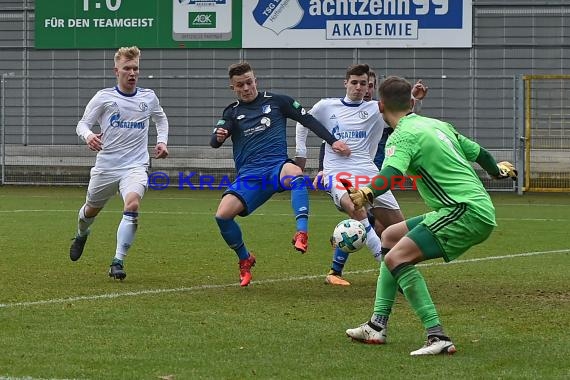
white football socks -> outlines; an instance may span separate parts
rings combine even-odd
[[[366,218],[360,221],[364,226],[366,228],[367,234],[366,244],[376,261],[381,262],[382,256],[381,250],[382,248],[380,239],[376,233],[374,229],[370,224],[369,220]]]
[[[115,258],[120,260],[124,260],[124,258],[127,254],[128,250],[131,246],[134,240],[136,232],[138,225],[138,213],[134,212],[123,213],[123,217],[118,227],[117,232],[117,244]]]
[[[88,218],[85,215],[85,209],[86,205],[84,204],[80,209],[78,215],[78,232],[77,232],[79,236],[85,236],[89,234],[89,226],[94,222],[95,218],[96,217],[92,217]]]

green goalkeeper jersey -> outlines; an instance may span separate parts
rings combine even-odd
[[[436,119],[420,116],[412,113],[402,118],[386,143],[386,157],[382,167],[391,166],[403,173],[421,177],[416,182],[419,193],[428,206],[435,210],[460,204],[467,204],[470,209],[479,215],[484,222],[495,225],[495,211],[490,197],[470,163],[475,161],[480,151],[480,146],[475,142],[459,134],[451,124]]]

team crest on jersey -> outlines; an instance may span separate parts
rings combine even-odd
[[[390,157],[394,155],[396,151],[396,146],[392,145],[386,149],[385,154],[386,157]]]
[[[148,106],[145,102],[141,102],[140,104],[139,102],[139,109],[144,112],[148,110],[149,107]]]
[[[264,105],[262,106],[262,110],[263,114],[267,114],[271,112],[271,105],[267,104],[269,105]]]
[[[366,111],[359,111],[358,114],[359,118],[363,120],[366,120],[368,117],[368,112]]]

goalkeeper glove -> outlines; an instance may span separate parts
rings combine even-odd
[[[358,190],[355,190],[350,181],[342,179],[340,181],[344,186],[348,193],[354,205],[357,210],[363,207],[367,203],[372,205],[375,197],[372,191],[369,187],[364,187]]]
[[[511,178],[514,182],[515,180],[516,182],[518,173],[514,166],[510,162],[506,161],[502,161],[497,164],[497,165],[499,169],[499,174],[495,177],[498,179]]]

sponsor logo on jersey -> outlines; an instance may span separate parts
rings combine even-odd
[[[365,139],[367,136],[367,131],[359,130],[354,130],[340,131],[340,128],[338,124],[332,129],[331,134],[334,135],[338,140],[345,139]]]
[[[246,115],[242,114],[238,116],[237,115],[237,120],[240,120],[245,118],[245,116]]]
[[[112,127],[118,127],[118,123],[120,119],[120,113],[117,111],[112,114],[109,119],[109,125]]]
[[[271,119],[267,117],[263,117],[260,122],[260,125],[259,125],[255,127],[249,128],[243,131],[243,133],[245,137],[250,136],[257,133],[265,131],[265,130],[271,126]]]
[[[109,125],[114,128],[135,129],[144,129],[145,127],[145,122],[143,121],[127,121],[121,120],[121,117],[119,112],[115,112],[110,116],[109,121]]]
[[[336,119],[336,115],[334,114],[333,114],[328,118],[331,120],[332,120]]]

